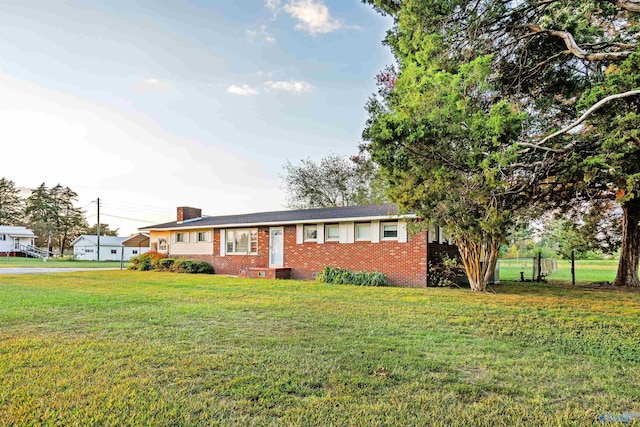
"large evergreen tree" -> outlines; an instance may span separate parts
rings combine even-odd
[[[365,0],[395,19],[386,39],[398,62],[398,76],[381,73],[381,80],[390,84],[369,107],[371,119],[364,134],[376,159],[391,176],[404,169],[408,159],[417,163],[421,157],[440,158],[435,168],[426,161],[421,172],[428,180],[404,181],[404,190],[419,200],[437,174],[448,162],[450,167],[479,165],[491,179],[478,185],[495,190],[487,196],[512,204],[503,213],[519,213],[521,199],[508,200],[515,192],[526,197],[527,205],[549,208],[590,200],[616,199],[624,211],[622,252],[616,285],[638,286],[638,254],[640,250],[640,152],[639,133],[640,85],[638,43],[638,1],[571,1],[437,0]],[[469,132],[489,117],[481,117],[500,106],[528,113],[518,138],[497,138],[492,150],[462,150],[463,156],[450,156],[479,135]],[[456,94],[442,93],[442,73],[457,74],[477,61],[485,61],[484,85],[467,86],[468,77],[463,75]],[[383,155],[381,142],[386,140],[403,148]],[[445,150],[433,150],[434,141],[445,136]],[[451,114],[462,106],[465,113],[481,121],[470,121],[462,115]],[[443,181],[456,188],[460,178],[448,177]],[[458,207],[468,210],[471,218],[480,216],[474,209],[466,209],[466,201]],[[457,136],[450,128],[457,124],[461,130]],[[394,129],[384,125],[392,120],[398,124]],[[424,116],[436,118],[425,125]],[[408,114],[406,105],[415,105]],[[509,225],[490,222],[499,227]]]
[[[14,182],[3,177],[4,178],[0,178],[0,225],[6,225],[13,226],[22,224],[24,220],[24,201],[20,196],[20,192],[16,187]]]
[[[41,246],[46,242],[47,250],[51,250],[50,245],[58,244],[60,256],[64,254],[64,250],[72,240],[88,227],[82,211],[73,205],[78,195],[68,187],[64,187],[59,184],[49,189],[43,182],[26,200],[26,212],[29,224],[38,237],[38,242]]]

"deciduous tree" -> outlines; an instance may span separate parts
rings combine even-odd
[[[335,154],[330,154],[317,162],[310,159],[302,159],[299,164],[295,165],[288,161],[284,164],[285,173],[282,177],[287,197],[288,206],[292,208],[317,208],[362,205],[380,203],[384,202],[383,182],[378,175],[377,167],[364,153],[349,159]]]

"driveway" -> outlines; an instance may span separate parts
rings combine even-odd
[[[99,271],[116,270],[120,270],[120,268],[0,268],[0,275],[5,274],[38,274],[70,272],[91,271]]]

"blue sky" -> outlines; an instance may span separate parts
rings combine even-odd
[[[0,174],[25,188],[61,183],[79,192],[79,205],[86,206],[91,224],[95,222],[93,199],[102,198],[102,221],[119,227],[125,235],[146,224],[174,219],[176,205],[196,206],[211,215],[282,209],[285,202],[279,175],[286,160],[318,159],[330,153],[355,154],[366,116],[365,101],[375,89],[374,76],[393,59],[381,42],[391,22],[356,0],[198,0],[186,1],[144,0],[0,0],[0,139],[9,151]]]

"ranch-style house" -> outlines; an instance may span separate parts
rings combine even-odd
[[[416,218],[413,214],[399,214],[396,204],[291,210],[222,216],[203,216],[201,209],[189,207],[177,207],[177,221],[140,228],[141,232],[149,233],[150,249],[170,256],[201,260],[211,263],[217,273],[250,277],[312,279],[325,265],[357,271],[375,271],[387,274],[393,286],[427,286],[429,262],[436,262],[440,254],[457,255],[457,247],[449,243],[443,232],[438,227],[410,236],[407,230],[407,222]]]

